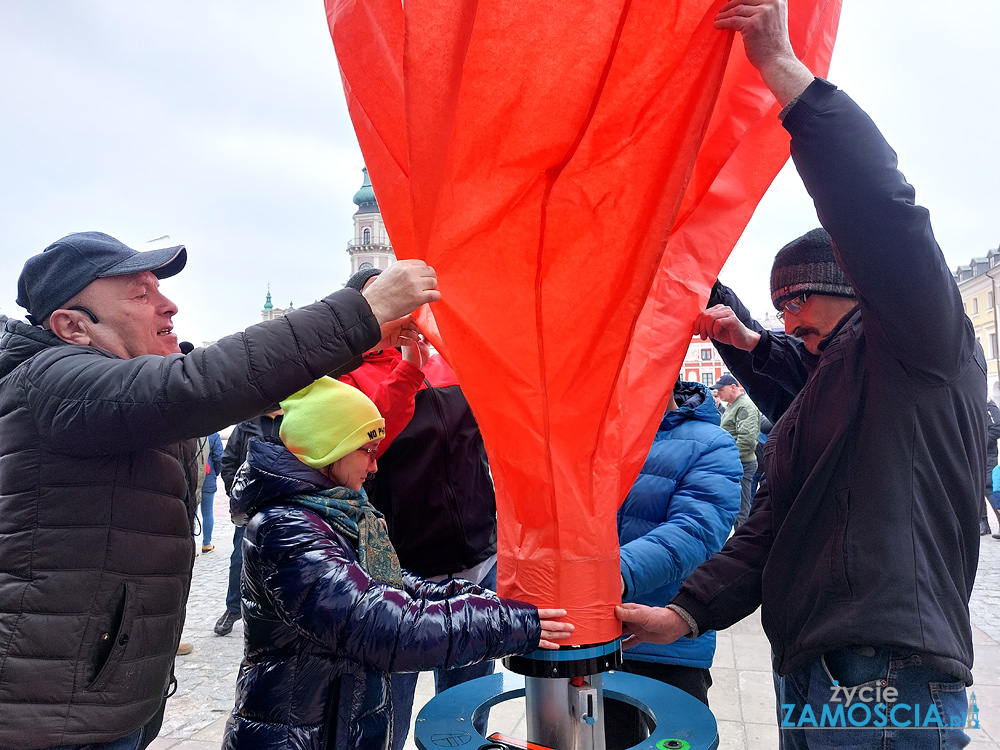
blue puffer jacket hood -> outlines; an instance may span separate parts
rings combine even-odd
[[[618,529],[621,546],[621,572],[626,588],[624,601],[663,607],[677,593],[684,578],[723,546],[740,507],[740,480],[744,471],[733,438],[719,426],[720,416],[708,389],[698,382],[679,382],[673,394],[678,408],[665,413],[641,472],[618,512]],[[642,644],[626,651],[626,658],[701,668],[711,667],[715,649],[715,634],[711,631],[694,640],[683,638],[670,645]]]

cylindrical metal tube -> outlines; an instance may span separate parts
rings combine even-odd
[[[567,678],[525,678],[525,699],[528,740],[556,750],[605,750],[605,740],[603,714],[602,674],[594,674],[579,680]]]

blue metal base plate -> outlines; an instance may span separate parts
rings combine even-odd
[[[719,743],[716,720],[711,711],[701,701],[674,687],[650,678],[623,672],[607,672],[602,675],[603,697],[631,704],[652,718],[656,725],[653,735],[628,750],[715,750]],[[473,719],[480,711],[525,696],[524,677],[509,673],[498,673],[467,682],[449,689],[431,699],[418,714],[415,727],[415,743],[420,750],[439,750],[443,748],[460,748],[477,749],[482,746],[493,747],[492,743],[475,730]]]

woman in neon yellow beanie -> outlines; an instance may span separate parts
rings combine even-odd
[[[388,680],[390,673],[465,666],[476,661],[529,652],[537,647],[553,648],[573,630],[571,624],[555,622],[566,610],[536,608],[530,604],[508,600],[459,578],[435,584],[400,569],[380,514],[369,504],[362,485],[368,473],[377,471],[376,451],[384,433],[384,422],[373,403],[356,388],[323,377],[281,403],[284,415],[280,433],[283,444],[253,440],[231,500],[233,512],[249,517],[244,543],[242,594],[246,644],[237,684],[236,705],[227,725],[223,748],[388,748],[392,730]]]

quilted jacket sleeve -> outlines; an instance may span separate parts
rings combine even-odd
[[[259,414],[316,379],[346,365],[379,340],[379,327],[365,299],[353,289],[345,289],[281,318],[252,326],[242,333],[223,338],[218,343],[187,355],[143,356],[124,361],[88,347],[57,347],[29,361],[23,382],[41,439],[65,454],[88,456],[127,452],[206,435]]]
[[[679,480],[666,501],[664,521],[647,533],[621,546],[621,571],[626,587],[624,601],[633,601],[669,583],[684,579],[723,546],[740,506],[740,481],[743,471],[738,452],[730,436],[720,431],[717,438],[708,444]],[[657,457],[654,451],[630,493],[670,493],[672,481],[647,471],[654,471]],[[666,451],[659,459],[675,461],[678,457]],[[654,448],[670,446],[670,441],[654,444]]]
[[[677,595],[671,602],[687,611],[697,623],[699,633],[727,628],[753,613],[761,604],[762,575],[773,543],[772,507],[765,483],[754,498],[754,504],[748,519],[717,554],[698,568],[686,579]]]
[[[438,582],[428,580],[404,570],[403,574],[404,588],[411,596],[433,600],[439,600],[462,594],[482,595],[487,597],[498,598],[495,592],[484,588],[467,580],[459,578],[453,578]]]
[[[536,607],[523,603],[475,593],[459,593],[439,599],[424,598],[369,578],[346,541],[318,515],[300,507],[274,506],[255,517],[246,535],[252,546],[246,557],[246,575],[253,598],[272,600],[278,616],[305,638],[336,654],[385,672],[413,671],[462,666],[484,659],[492,659],[535,650],[541,633]],[[436,584],[424,583],[442,589],[458,584]]]

